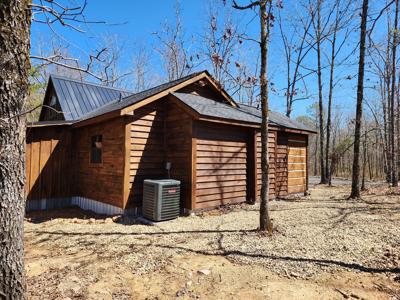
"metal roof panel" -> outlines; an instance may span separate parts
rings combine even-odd
[[[51,80],[53,83],[55,90],[66,120],[78,120],[83,116],[101,107],[106,105],[119,97],[120,93],[125,97],[134,94],[132,92],[117,88],[98,85],[98,84],[71,79],[56,75],[50,75]]]

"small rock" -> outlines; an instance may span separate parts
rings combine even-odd
[[[114,222],[112,218],[106,218],[104,221],[105,224],[112,224]]]
[[[90,218],[89,220],[89,224],[95,224],[96,222],[97,221],[93,218]]]
[[[180,297],[185,295],[187,292],[185,288],[183,288],[179,290],[176,292],[176,297]]]
[[[117,215],[118,216],[114,216],[111,218],[113,222],[117,222],[116,223],[121,221],[121,216]]]
[[[188,287],[192,285],[194,283],[192,281],[188,281],[187,283],[186,281],[186,286]]]
[[[206,275],[207,276],[211,274],[211,271],[207,269],[202,269],[204,270],[198,270],[197,273],[201,275]]]

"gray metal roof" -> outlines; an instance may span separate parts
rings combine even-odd
[[[237,108],[230,106],[230,105],[200,96],[186,93],[173,93],[174,96],[191,108],[203,116],[214,117],[238,121],[255,123],[260,124],[261,122],[261,110],[254,107],[242,104]],[[277,112],[269,111],[269,124],[277,126],[314,132],[316,131],[299,122],[293,120]]]
[[[160,85],[138,93],[129,96],[122,99],[117,99],[95,110],[90,112],[82,117],[81,120],[85,120],[113,111],[117,110],[122,109],[161,92],[192,78],[204,72],[197,72],[173,81],[168,82]]]
[[[76,120],[81,119],[81,117],[96,109],[105,105],[112,101],[121,97],[126,97],[134,93],[125,90],[109,87],[87,82],[84,82],[56,75],[50,75],[50,80],[53,84],[57,97],[64,115],[65,120]]]

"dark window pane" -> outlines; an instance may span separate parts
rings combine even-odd
[[[90,162],[93,163],[102,163],[102,135],[96,135],[91,137],[91,149]]]

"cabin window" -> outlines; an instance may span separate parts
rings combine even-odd
[[[94,164],[98,164],[102,163],[102,135],[96,135],[91,137],[91,148],[90,163]]]

